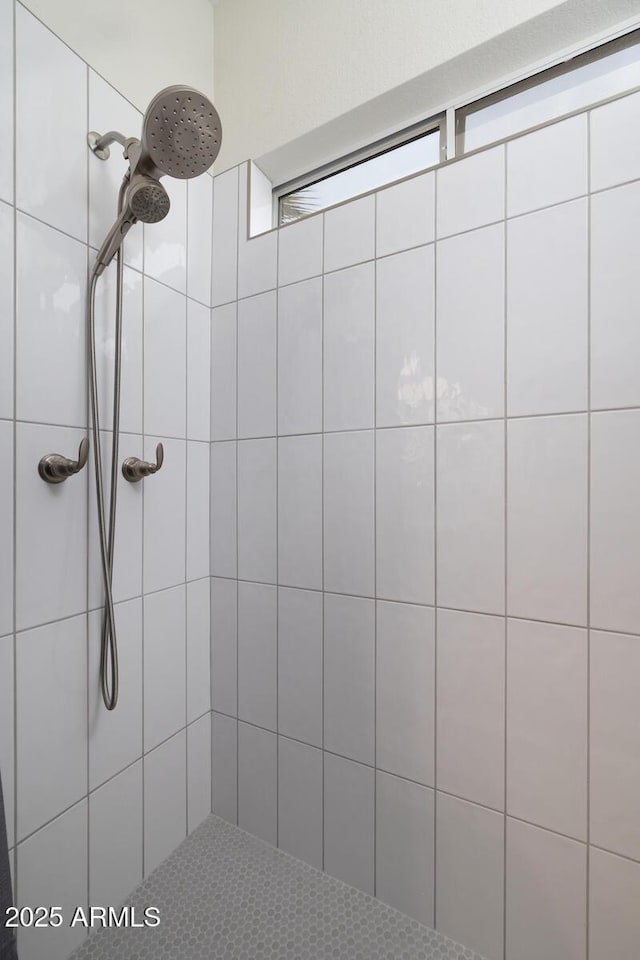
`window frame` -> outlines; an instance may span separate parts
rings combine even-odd
[[[301,176],[286,182],[273,189],[274,213],[276,228],[319,213],[331,206],[320,207],[315,211],[285,223],[281,221],[280,204],[282,199],[299,190],[310,187],[335,175],[344,172],[439,130],[439,162],[425,169],[433,169],[447,159],[447,112],[444,111],[436,116],[410,126],[327,163]],[[345,202],[365,194],[355,194],[341,203]],[[379,190],[396,181],[391,180],[387,183],[381,184]]]

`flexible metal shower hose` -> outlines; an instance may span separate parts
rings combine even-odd
[[[103,700],[108,710],[113,710],[117,704],[119,687],[118,652],[112,586],[118,475],[121,374],[123,276],[122,245],[116,254],[116,301],[112,436],[109,515],[108,528],[106,520],[100,432],[95,317],[95,299],[98,276],[96,263],[91,273],[88,290],[87,307],[89,334],[90,401],[92,421],[94,462],[101,562],[105,595],[104,619],[102,627],[100,666],[100,681]],[[127,181],[126,177],[121,187],[118,202],[118,213],[122,207]]]

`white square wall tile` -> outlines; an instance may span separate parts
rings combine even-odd
[[[434,575],[434,498],[433,475],[434,453],[434,432],[432,427],[410,427],[376,431],[376,595],[387,599],[419,603],[433,603],[435,590]]]
[[[324,246],[324,268],[326,272],[336,270],[353,264],[372,259],[375,255],[375,195],[369,195],[341,205],[327,211],[324,216],[325,225]]]
[[[115,612],[120,678],[117,710],[107,711],[103,701],[99,678],[103,614],[100,609],[89,614],[89,717],[88,721],[89,741],[89,790],[94,789],[142,756],[142,710],[143,692],[142,669],[142,599],[138,598],[115,606]]]
[[[589,955],[592,960],[634,960],[640,941],[640,915],[636,907],[640,901],[640,864],[591,848],[589,866],[590,875],[589,890],[590,901],[589,914]]]
[[[591,508],[590,581],[591,625],[603,629],[640,633],[640,592],[638,588],[638,574],[640,570],[640,517],[637,507],[637,494],[640,481],[640,411],[618,411],[609,413],[594,414],[591,419]]]
[[[22,839],[82,797],[86,793],[87,758],[86,700],[87,696],[86,653],[87,646],[86,621],[84,617],[77,617],[18,634],[16,641],[17,774],[16,793],[19,798],[17,827],[18,839]]]
[[[186,589],[187,643],[186,653],[187,659],[187,721],[191,722],[211,710],[210,665],[211,661],[210,644],[210,581],[208,577],[188,584]]]
[[[512,816],[585,841],[587,831],[587,631],[574,628],[509,619],[507,649],[507,811]]]
[[[187,182],[187,296],[209,306],[211,302],[212,239],[213,193],[213,180],[208,172]]]
[[[504,558],[505,536],[504,505],[505,490],[504,469],[504,424],[500,422],[443,425],[437,428],[437,576],[439,605],[472,611],[497,614],[504,613]]]
[[[186,488],[185,466],[186,446],[185,441],[163,438],[164,458],[162,469],[150,479],[144,490],[144,553],[143,586],[145,593],[182,583],[185,579]],[[144,454],[146,460],[155,463],[158,437],[145,437]]]
[[[87,151],[79,146],[86,144],[88,70],[86,64],[67,46],[21,5],[17,5],[15,10],[16,24],[16,144],[16,206],[51,225],[86,242],[87,236]],[[47,143],[47,151],[42,149],[42,143]],[[75,149],[69,150],[70,143],[76,145]]]
[[[189,298],[187,302],[187,430],[187,436],[192,440],[209,441],[211,437],[211,309]]]
[[[634,314],[640,293],[640,275],[637,269],[640,241],[636,227],[640,213],[640,183],[633,183],[591,197],[591,408],[635,406],[640,404],[640,385],[637,374],[640,363],[640,328],[634,321]]]
[[[85,292],[87,261],[86,248],[78,242],[18,212],[16,228],[16,415],[19,419],[61,424],[65,426],[83,426],[86,422],[86,387]],[[65,376],[61,377],[59,363],[64,363]]]
[[[186,348],[187,340],[186,299],[177,292],[146,277],[144,287],[144,429],[146,433],[184,438],[186,434]]]
[[[376,897],[429,927],[434,925],[434,798],[433,791],[417,784],[377,771],[376,779]]]
[[[640,771],[637,761],[640,744],[640,645],[637,637],[603,633],[593,631],[591,635],[590,708],[590,842],[624,855],[640,860],[640,840],[637,814],[640,803]]]
[[[278,291],[278,433],[283,434],[297,434],[322,431],[323,414],[322,385],[323,344],[323,279],[318,277],[308,281],[291,285]]]
[[[238,725],[236,720],[214,712],[212,716],[212,811],[219,816],[231,823],[237,823],[237,761]]]
[[[13,418],[14,406],[14,288],[13,280],[14,268],[14,210],[7,204],[0,202],[0,418]],[[0,6],[0,18],[4,15]],[[2,107],[0,104],[0,123]],[[2,60],[0,48],[0,64]],[[1,38],[0,45],[4,42]],[[0,181],[2,176],[0,171]]]
[[[219,577],[237,577],[237,529],[236,525],[237,489],[236,483],[237,475],[237,443],[232,442],[212,443],[211,448],[210,477],[211,489],[211,532],[210,536],[211,554],[211,575]]]
[[[14,113],[13,98],[14,61],[13,52],[13,31],[14,5],[13,0],[1,0],[0,9],[0,127],[5,133],[0,144],[0,198],[9,202],[13,202],[13,160],[14,150],[13,117]]]
[[[550,125],[513,140],[507,144],[507,215],[511,217],[525,212],[565,201],[586,194],[588,189],[587,178],[588,157],[587,134],[587,117],[584,113]]]
[[[323,576],[322,565],[322,435],[282,438],[278,439],[278,581],[284,585],[321,589]]]
[[[75,458],[85,431],[28,424],[18,424],[16,442],[17,471],[16,512],[16,629],[23,629],[78,613],[86,608],[86,561],[87,493],[86,473],[70,478],[64,484],[52,485],[43,482],[37,471],[39,459],[47,453],[58,453]],[[52,565],[49,553],[42,546],[48,543],[58,544],[56,564]]]
[[[278,803],[278,847],[321,870],[323,863],[323,755],[321,750],[279,736],[278,771],[279,782]]]
[[[215,441],[234,439],[236,435],[237,396],[237,307],[235,302],[213,309],[211,315],[211,439]]]
[[[143,276],[135,270],[125,267],[123,277],[124,281],[121,368],[121,388],[120,431],[129,433],[143,434]],[[97,352],[98,396],[102,427],[112,427],[115,338],[115,319],[117,274],[115,270],[105,272],[98,284],[96,294],[96,340]]]
[[[70,922],[77,907],[88,908],[87,877],[87,802],[83,801],[49,824],[18,847],[17,861],[18,871],[17,903],[21,905],[58,905],[66,922],[59,927],[38,928],[34,926],[20,929],[18,939],[19,955],[34,960],[65,960],[82,941],[88,932],[81,924],[71,927]]]
[[[185,585],[144,596],[144,747],[147,752],[186,725],[185,685],[186,653],[185,626]]]
[[[116,905],[121,903],[142,880],[143,834],[143,780],[142,761],[138,761],[89,796],[90,827],[89,834],[89,862],[90,868],[89,883],[90,903]]]
[[[4,531],[0,549],[0,635],[7,634],[13,630],[14,623],[13,602],[15,573],[14,568],[13,532],[14,524],[14,487],[13,483],[14,467],[14,427],[11,421],[0,421],[0,461],[4,466],[2,477],[0,481],[0,528]]]
[[[565,960],[584,960],[586,947],[586,848],[583,844],[508,818],[507,823],[506,880],[506,952],[510,960],[537,960],[541,957],[561,957]]]
[[[376,607],[376,728],[375,761],[376,767],[423,784],[434,785],[435,713],[435,633],[434,610],[403,603],[377,602]]]
[[[212,709],[220,711],[231,716],[237,716],[237,581],[211,578],[211,697]]]
[[[117,215],[117,199],[122,180],[129,167],[128,160],[124,158],[122,149],[117,143],[110,147],[110,157],[106,163],[92,153],[88,154],[89,172],[89,244],[95,248],[100,248]],[[89,129],[100,134],[116,129],[126,137],[139,137],[142,126],[142,115],[106,81],[89,68]],[[143,260],[143,224],[141,223],[128,232],[123,248],[125,262],[141,271]],[[114,277],[115,268],[108,272]]]
[[[170,198],[170,209],[166,217],[160,221],[144,227],[144,273],[183,294],[187,291],[187,181],[181,180],[171,177],[164,177],[163,185]]]
[[[238,714],[239,718],[255,725],[273,730],[277,730],[277,590],[274,586],[255,583],[238,582]]]
[[[444,794],[438,794],[436,808],[436,924],[439,931],[479,953],[488,960],[500,960],[503,954],[504,829],[504,815]]]
[[[316,215],[303,218],[293,223],[283,226],[278,232],[278,284],[282,286],[321,275],[323,267],[323,215]]]
[[[277,491],[277,441],[273,439],[244,441],[238,443],[238,576],[242,579],[275,583],[277,567],[277,531],[276,527]]]
[[[247,724],[238,723],[238,826],[273,845],[277,845],[277,793],[278,789],[277,754],[277,738],[275,734]]]
[[[274,436],[276,432],[276,297],[275,291],[238,302],[238,437]]]
[[[511,616],[580,625],[586,625],[587,602],[587,416],[582,415],[510,421],[508,425],[507,530],[508,541],[507,608]]]
[[[590,124],[589,136],[590,152],[590,187],[591,191],[600,190],[624,182],[640,178],[640,138],[638,134],[640,115],[640,93],[635,93],[609,103],[590,112],[589,120]]]
[[[437,693],[438,715],[437,738],[437,787],[449,793],[497,810],[504,810],[505,769],[504,752],[505,718],[505,619],[449,610],[438,610],[438,676]]]
[[[187,728],[187,761],[188,783],[188,832],[190,833],[204,821],[211,812],[211,720],[208,713]]]
[[[505,275],[504,224],[495,224],[440,242],[437,249],[437,416],[439,421],[477,419],[502,416],[504,411]]]
[[[375,789],[374,770],[370,767],[324,752],[324,870],[331,875],[373,896],[375,879],[374,847],[375,843]]]
[[[434,417],[434,247],[428,246],[378,260],[376,268],[376,425],[380,427],[432,422]]]
[[[488,224],[503,218],[505,214],[504,184],[505,172],[505,156],[504,145],[460,159],[437,170],[437,234],[439,238]]]
[[[371,428],[374,424],[374,393],[375,275],[374,264],[368,263],[324,277],[324,429],[330,431]]]
[[[145,876],[152,872],[186,836],[186,734],[183,730],[144,757],[144,860]]]
[[[117,470],[117,530],[115,544],[112,590],[113,597],[116,602],[140,596],[142,592],[143,512],[143,485],[126,482],[121,470]],[[88,545],[89,609],[102,608],[105,601],[99,531],[93,451],[89,451],[88,468],[89,528]],[[111,468],[112,434],[102,433],[100,437],[103,469],[103,486],[105,505],[109,503],[111,484]],[[123,459],[130,456],[143,457],[143,437],[129,434],[121,434],[120,439],[118,468]]]
[[[187,450],[186,537],[186,580],[193,580],[209,576],[210,570],[210,444],[190,441],[186,444]]]
[[[372,765],[374,761],[375,693],[375,601],[361,598],[324,594],[324,749]]]
[[[435,173],[431,172],[410,178],[378,192],[376,196],[377,207],[376,214],[376,256],[381,257],[433,241],[435,230],[434,214],[435,210]]]
[[[227,303],[237,298],[238,223],[238,168],[234,167],[213,179],[213,225],[212,248],[212,302],[214,306]]]
[[[14,829],[14,805],[15,795],[14,770],[14,637],[11,635],[0,638],[0,766],[8,847],[12,848],[15,842]]]
[[[367,596],[374,596],[374,434],[369,432],[324,435],[324,588],[329,591]]]
[[[585,198],[513,220],[508,223],[507,332],[508,357],[507,402],[509,416],[551,413],[586,409],[588,384],[588,210]]]
[[[323,653],[323,598],[320,592],[283,588],[278,589],[278,731],[286,736],[320,747],[322,743],[323,729],[322,723]]]

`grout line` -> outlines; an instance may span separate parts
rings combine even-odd
[[[275,442],[275,552],[276,572],[276,615],[275,658],[276,734],[276,847],[280,847],[280,799],[279,788],[280,784],[279,721],[279,624],[280,594],[278,585],[279,579],[279,481],[280,465],[279,414],[279,301],[279,288],[276,286],[275,299],[275,380],[274,384],[275,398],[275,427],[277,438]],[[280,243],[278,234],[276,244],[276,284],[279,274]]]
[[[590,850],[591,828],[591,755],[590,743],[591,723],[591,530],[591,471],[592,467],[591,368],[592,345],[591,332],[591,260],[592,196],[589,191],[587,203],[587,396],[588,417],[587,448],[587,455],[586,552],[587,563],[586,576],[587,634],[586,673],[586,820],[586,887],[585,892],[586,942],[586,960],[590,959],[590,905],[591,863]],[[587,186],[590,192],[591,187],[591,114],[587,112]]]
[[[145,721],[145,620],[146,594],[144,589],[145,559],[146,554],[144,537],[146,513],[146,501],[145,484],[142,482],[141,501],[141,520],[142,526],[141,549],[141,569],[140,573],[141,581],[141,666],[141,741],[143,756],[141,773],[142,777],[142,835],[140,839],[142,877],[146,877],[146,854],[145,850],[146,824],[146,765],[144,761]],[[145,351],[146,337],[145,333],[146,303],[146,293],[147,285],[144,273],[145,259],[144,235],[142,241],[143,275],[141,286],[141,308],[142,312],[141,333],[141,373],[142,379],[141,402],[142,435],[141,439],[143,459],[145,455],[145,434],[146,424],[145,395],[144,385],[145,381]]]
[[[368,600],[375,600],[379,603],[387,603],[435,610],[435,605],[416,601],[408,601],[387,597],[375,597],[356,594],[342,593],[285,583],[279,584],[262,581],[256,581],[226,576],[214,575],[210,579],[270,586],[340,597],[349,597]],[[587,631],[587,625],[525,617],[514,614],[507,614],[507,620],[570,628]],[[183,581],[130,597],[124,597],[116,602],[116,607],[137,600],[143,600],[154,595],[176,589],[184,585]],[[80,610],[49,621],[34,624],[16,631],[17,636],[37,629],[80,617],[87,611]],[[438,611],[446,611],[480,617],[503,618],[503,614],[466,608],[438,605]],[[608,627],[591,627],[591,632],[640,638],[640,633]],[[200,577],[186,582],[196,583],[208,577]],[[100,607],[92,607],[88,613],[99,611]],[[11,636],[11,631],[3,636]]]
[[[14,2],[12,6],[12,49],[13,57],[12,124],[13,130],[12,213],[13,267],[11,279],[13,299],[13,360],[12,371],[13,375],[12,444],[13,463],[12,478],[13,485],[11,495],[13,528],[12,533],[12,565],[13,569],[12,600],[13,712],[13,829],[13,868],[13,903],[18,904],[19,861],[18,856],[18,741],[18,690],[17,659],[18,653],[16,628],[17,624],[17,465],[17,426],[16,422],[17,400],[17,312],[18,308],[17,283],[17,215],[15,207],[17,191],[17,47],[16,39],[17,27],[16,6]]]
[[[91,902],[91,805],[89,801],[90,789],[90,660],[89,654],[91,641],[90,624],[90,592],[91,588],[90,571],[91,540],[90,531],[91,516],[90,501],[90,463],[82,479],[85,486],[86,507],[85,530],[85,607],[85,675],[86,765],[87,827],[87,872],[86,883],[87,907]],[[85,311],[83,330],[85,341],[84,353],[85,361],[85,396],[86,418],[85,428],[87,437],[91,436],[90,419],[90,399],[89,372],[87,360],[89,347],[87,331],[88,318]],[[86,171],[86,241],[85,272],[87,286],[89,282],[89,232],[90,210],[90,151],[86,151],[85,161]],[[91,129],[90,122],[89,68],[87,64],[86,71],[86,118],[87,130]],[[99,436],[95,442],[101,442]]]
[[[584,409],[514,415],[505,417],[510,422],[548,420],[560,417],[577,417],[589,414],[609,414],[623,412],[640,412],[640,405],[597,408],[590,410]],[[379,431],[406,430],[423,426],[430,427],[457,427],[461,429],[476,424],[504,423],[505,418],[504,414],[500,416],[451,420],[438,420],[437,425],[430,421],[421,421],[413,423],[393,424],[375,427]],[[298,433],[284,433],[279,436],[288,438],[318,436],[322,434],[335,435],[372,432],[374,426],[365,426]],[[238,443],[252,442],[258,440],[275,440],[279,437],[275,435],[246,436],[237,438]],[[212,441],[215,444],[227,443],[237,440],[233,436]],[[39,421],[24,421],[40,425]],[[179,436],[171,439],[185,439]],[[53,426],[65,426],[58,424],[53,424]],[[70,425],[69,429],[77,429]]]
[[[189,542],[189,442],[185,439],[184,480],[184,505],[185,509],[184,546],[184,665],[185,730],[188,722],[188,675],[189,667],[188,644],[188,592],[187,581]],[[189,305],[187,296],[189,269],[189,206],[190,184],[187,180],[185,186],[185,217],[186,221],[185,240],[185,300],[184,304],[185,318],[185,336],[184,359],[185,383],[185,412],[184,429],[186,438],[188,434],[189,410],[189,340],[191,327]],[[189,835],[189,764],[188,735],[185,731],[185,836]]]
[[[504,671],[503,675],[504,689],[504,724],[503,789],[504,793],[503,806],[504,810],[503,829],[502,912],[502,954],[506,960],[507,940],[507,886],[507,803],[508,741],[507,737],[508,723],[508,621],[507,616],[508,590],[508,403],[508,222],[506,215],[508,200],[508,146],[504,155],[504,200],[505,216],[503,230],[503,376],[504,383],[503,392],[503,526],[504,598],[503,603],[504,625]]]
[[[239,429],[239,314],[237,301],[239,292],[240,229],[240,186],[242,178],[238,167],[236,205],[236,278],[235,339],[236,355],[235,360],[236,366],[235,389],[235,417],[236,421],[235,432],[235,557],[236,601],[236,823],[239,827],[239,789],[240,781],[239,772],[240,764],[239,735],[239,656],[240,634],[239,567],[239,515],[238,488],[239,446],[237,440]]]
[[[322,631],[321,640],[321,716],[322,784],[321,808],[322,814],[322,870],[325,871],[325,841],[326,837],[325,820],[325,787],[326,783],[325,770],[325,606],[326,602],[325,581],[325,355],[325,289],[324,274],[326,233],[325,229],[326,219],[322,213],[322,246],[321,250],[322,266],[321,297],[321,339],[320,350],[321,372],[321,493],[321,520],[322,524],[321,537],[321,627]]]
[[[373,337],[373,389],[372,393],[373,417],[372,448],[373,458],[372,468],[373,500],[373,596],[377,599],[378,581],[378,514],[377,479],[377,339],[378,260],[374,258],[373,265],[373,315],[372,319]],[[377,835],[378,821],[377,798],[377,641],[377,600],[374,598],[373,621],[373,762],[374,767],[373,784],[373,893],[376,897],[378,868],[377,857]],[[374,202],[374,251],[377,240],[378,199],[376,195]]]
[[[438,485],[438,359],[437,341],[438,321],[438,261],[439,243],[434,242],[433,272],[433,472],[433,552],[434,574],[433,582],[434,596],[434,649],[433,672],[433,812],[432,834],[433,854],[433,888],[432,897],[433,927],[437,930],[437,821],[438,801],[437,778],[438,750],[438,652],[439,642],[438,591],[438,521],[437,501]],[[439,178],[436,174],[434,178],[433,205],[433,234],[435,239],[437,233],[438,189]]]

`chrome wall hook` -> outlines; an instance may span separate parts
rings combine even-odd
[[[163,443],[158,443],[156,449],[156,463],[148,462],[135,457],[129,457],[124,460],[122,466],[122,473],[126,480],[132,483],[136,483],[144,478],[157,472],[162,467],[164,456]]]
[[[77,461],[55,453],[43,456],[38,465],[38,471],[41,478],[46,482],[52,484],[58,484],[81,471],[87,462],[89,445],[89,440],[85,436],[80,443]]]

